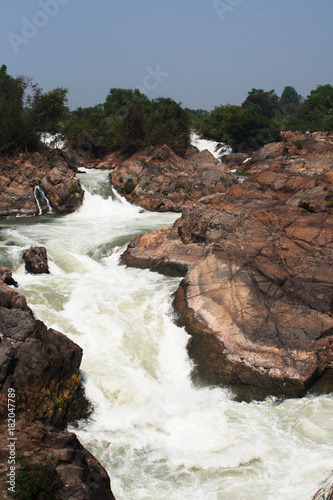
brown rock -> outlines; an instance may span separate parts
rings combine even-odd
[[[7,268],[1,265],[0,266],[0,280],[7,284],[7,285],[11,285],[16,287],[18,286],[17,282],[13,279],[12,274],[12,272]]]
[[[45,273],[49,274],[49,269],[48,265],[47,252],[45,247],[30,247],[23,255],[22,257],[25,262],[25,268],[28,273],[35,274],[40,274]]]
[[[296,174],[304,174],[312,176],[316,176],[329,171],[333,169],[333,146],[332,137],[326,134],[321,133],[305,134],[287,131],[283,133],[284,137],[284,142],[266,144],[257,151],[249,155],[252,159],[244,163],[239,163],[235,166],[239,172],[245,172],[256,173],[261,172],[272,166],[283,166],[288,172]],[[234,154],[231,154],[228,160],[229,164],[233,161]]]
[[[7,410],[7,392],[9,387],[16,391],[16,414],[29,420],[40,420],[60,427],[66,424],[66,415],[71,404],[76,396],[81,377],[79,368],[83,350],[62,334],[52,329],[48,329],[42,322],[35,319],[31,310],[27,305],[24,297],[5,284],[0,282],[0,330],[3,336],[3,340],[0,344],[0,418],[5,418]]]
[[[150,210],[163,211],[180,211],[186,206],[204,196],[217,192],[225,192],[227,188],[236,182],[236,178],[227,167],[223,165],[207,151],[192,153],[185,159],[177,156],[170,148],[165,146],[151,147],[136,153],[113,170],[110,175],[112,185],[132,202]]]
[[[114,500],[110,485],[110,480],[106,471],[100,464],[81,444],[73,433],[63,432],[58,431],[51,427],[39,422],[32,423],[20,420],[15,423],[15,456],[22,455],[28,462],[40,465],[48,465],[50,471],[53,475],[54,480],[58,481],[59,487],[56,492],[60,500]],[[0,428],[0,470],[4,475],[0,474],[0,488],[3,493],[1,498],[5,499],[10,498],[6,492],[6,480],[9,469],[8,462],[9,455],[8,440],[8,426],[6,422]],[[21,466],[17,460],[15,467],[15,475],[17,479]]]
[[[44,213],[48,213],[49,209],[47,205],[39,206],[41,199],[37,197],[36,201],[36,185],[46,197],[54,212],[63,213],[71,212],[77,209],[82,203],[84,193],[82,189],[79,181],[74,172],[68,167],[66,163],[60,156],[56,156],[48,162],[47,158],[37,153],[35,153],[27,159],[22,155],[11,159],[5,158],[0,159],[0,216],[38,215],[41,207]]]
[[[170,266],[179,268],[186,276],[176,295],[175,307],[191,336],[188,348],[190,354],[196,362],[196,374],[210,382],[230,385],[243,399],[260,398],[271,393],[292,396],[302,395],[314,384],[333,391],[333,271],[333,232],[332,209],[327,202],[332,193],[331,177],[328,172],[315,178],[298,173],[289,173],[281,167],[272,166],[267,170],[252,176],[244,183],[233,186],[225,194],[215,194],[201,199],[195,204],[185,209],[173,228],[136,238],[123,255],[123,262],[132,265],[144,263],[152,268],[163,272]]]

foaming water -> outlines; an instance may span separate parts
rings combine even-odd
[[[190,379],[191,365],[186,349],[188,337],[184,329],[177,327],[172,320],[171,297],[181,280],[120,265],[119,258],[127,243],[137,234],[173,223],[178,215],[151,213],[131,205],[109,189],[106,172],[89,171],[80,177],[86,191],[83,206],[79,211],[64,217],[48,216],[2,221],[0,235],[0,261],[15,270],[14,276],[36,315],[49,326],[64,332],[84,349],[82,367],[88,396],[93,401],[95,410],[88,422],[81,422],[76,432],[82,442],[109,471],[116,500],[185,500],[233,500],[237,499],[276,500],[309,500],[319,484],[331,471],[333,460],[332,396],[314,396],[277,403],[269,401],[248,404],[235,402],[227,389],[213,387],[194,387]],[[31,245],[43,245],[47,248],[51,275],[25,275],[21,253]]]
[[[203,139],[200,135],[195,132],[191,132],[191,144],[199,149],[200,152],[206,149],[216,158],[221,161],[222,156],[230,154],[232,151],[231,147],[223,143],[219,143],[213,140]]]

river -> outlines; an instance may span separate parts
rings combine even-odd
[[[81,441],[108,470],[116,500],[309,500],[319,484],[331,472],[333,461],[333,395],[311,396],[279,402],[272,400],[249,403],[235,402],[227,389],[216,387],[195,387],[190,380],[191,364],[186,349],[188,337],[185,331],[174,324],[172,317],[171,296],[181,280],[143,270],[128,268],[119,264],[119,257],[129,241],[137,234],[159,228],[176,220],[177,214],[148,212],[132,205],[110,190],[107,172],[91,170],[79,175],[86,193],[81,210],[66,216],[51,215],[1,220],[0,225],[0,262],[13,270],[14,275],[36,316],[49,326],[64,333],[84,349],[82,368],[87,394],[94,404],[94,411],[90,419],[74,429]],[[25,273],[22,257],[23,251],[32,245],[46,246],[48,253],[51,275],[29,275]]]

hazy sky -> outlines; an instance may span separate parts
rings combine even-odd
[[[279,96],[286,85],[293,85],[299,93],[305,96],[319,84],[333,83],[333,0],[1,0],[0,37],[0,64],[6,64],[10,75],[29,75],[46,91],[59,86],[70,88],[70,108],[90,106],[104,101],[111,87],[138,88],[150,98],[170,97],[187,107],[211,109],[220,104],[242,104],[251,88],[275,89]]]

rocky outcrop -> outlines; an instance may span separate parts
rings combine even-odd
[[[3,337],[0,346],[0,418],[5,418],[7,409],[7,391],[10,387],[17,393],[16,408],[17,414],[28,420],[40,420],[62,428],[66,424],[66,417],[68,410],[76,396],[81,378],[79,369],[82,356],[82,349],[62,334],[52,329],[48,329],[41,321],[35,319],[23,296],[4,283],[0,283],[0,329]]]
[[[270,394],[292,396],[300,396],[316,384],[320,390],[333,390],[333,272],[333,233],[332,204],[333,196],[332,171],[311,176],[296,172],[292,173],[279,165],[275,165],[230,188],[226,193],[209,196],[186,208],[173,227],[135,238],[122,257],[126,264],[150,267],[163,272],[170,269],[186,275],[176,294],[174,305],[181,322],[191,335],[188,348],[196,366],[194,375],[211,383],[229,385],[243,399],[261,398]]]
[[[19,454],[29,461],[44,466],[47,462],[52,479],[61,483],[57,490],[58,498],[78,500],[95,499],[113,500],[109,478],[105,470],[91,454],[83,448],[74,434],[60,431],[70,421],[86,417],[89,410],[89,405],[80,386],[81,374],[79,369],[82,356],[82,349],[64,335],[52,329],[48,329],[41,321],[35,319],[23,296],[5,283],[11,276],[10,270],[1,266],[0,271],[0,442],[5,444],[0,445],[0,486],[3,498],[7,498],[5,484],[10,471],[8,461],[9,455],[8,440],[9,436],[15,436],[15,475],[20,471]],[[8,434],[13,429],[14,434]]]
[[[258,173],[272,166],[282,166],[291,173],[304,174],[314,176],[327,172],[333,169],[333,136],[330,134],[316,132],[312,134],[306,134],[288,131],[282,133],[284,141],[276,143],[269,143],[253,153],[247,155],[238,153],[232,154],[227,157],[223,157],[222,161],[230,168],[236,168],[238,172]]]
[[[127,160],[123,162],[110,173],[111,184],[131,202],[150,210],[161,211],[179,211],[204,196],[217,192],[223,192],[236,182],[236,177],[230,172],[229,168],[224,166],[207,151],[193,153],[193,151],[185,158],[178,157],[168,146],[150,147],[134,154]]]
[[[55,490],[58,500],[115,500],[110,488],[110,480],[106,471],[99,463],[80,443],[75,434],[57,431],[53,428],[39,422],[33,423],[22,420],[18,420],[15,426],[15,449],[16,458],[21,455],[29,464],[33,463],[47,468],[48,474],[58,486]],[[6,446],[11,442],[8,438],[8,427],[6,423],[0,426],[0,482],[0,489],[3,494],[1,498],[5,499],[10,497],[6,494],[7,468],[10,449]],[[17,460],[15,467],[15,484],[19,483],[19,477],[21,466]]]
[[[55,155],[49,160],[38,152],[30,155],[23,155],[13,158],[2,158],[0,162],[0,216],[35,215],[52,211],[58,213],[69,213],[77,209],[82,203],[84,193],[79,181],[74,172],[59,155]]]
[[[18,284],[14,279],[12,276],[12,272],[7,268],[1,265],[0,266],[0,280],[8,285],[11,285],[17,287],[18,285]]]
[[[49,269],[48,265],[47,252],[45,247],[35,247],[31,246],[27,251],[25,251],[22,257],[25,263],[25,268],[28,273],[35,274],[42,274],[44,273],[49,274]]]

